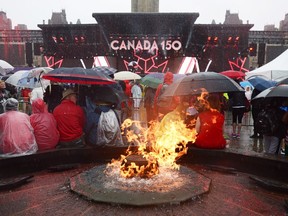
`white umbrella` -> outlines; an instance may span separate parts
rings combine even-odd
[[[33,90],[33,88],[42,87],[44,90],[49,84],[50,86],[50,80],[48,80],[40,78],[39,79],[35,77],[29,78],[29,73],[27,77],[20,78],[18,81],[17,86],[20,87],[32,88]]]
[[[114,75],[114,80],[137,80],[141,79],[141,76],[137,74],[130,71],[119,71],[121,72],[116,72]]]
[[[21,78],[26,77],[28,76],[29,70],[20,70],[16,72],[10,76],[9,77],[5,82],[15,86],[19,86],[19,84],[18,83]]]
[[[50,86],[50,80],[42,79],[43,74],[47,74],[48,72],[53,70],[53,68],[47,67],[38,67],[30,70],[29,71],[27,75],[28,76],[22,76],[22,78],[20,78],[17,84],[17,86],[22,87],[31,88],[42,87],[44,90],[49,84]]]
[[[48,72],[53,70],[53,68],[47,67],[37,67],[32,69],[31,69],[28,75],[28,78],[33,78],[31,77],[35,78],[34,77],[38,78],[38,79],[42,77],[43,74],[47,74]]]
[[[0,60],[0,73],[3,75],[7,75],[5,74],[13,70],[14,68],[12,65],[7,62],[3,60]]]

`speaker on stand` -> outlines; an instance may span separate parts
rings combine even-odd
[[[33,57],[32,53],[33,55],[32,48],[32,43],[28,42],[25,44],[25,48],[26,52],[25,51],[26,57],[26,62],[29,67],[32,67],[33,65]]]
[[[264,43],[259,43],[258,52],[258,67],[262,66],[263,64],[264,66],[265,60],[266,44]]]

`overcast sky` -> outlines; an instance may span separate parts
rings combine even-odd
[[[226,10],[230,10],[230,13],[238,13],[240,18],[244,24],[249,20],[249,24],[254,24],[254,27],[250,30],[263,30],[265,25],[270,24],[274,24],[278,29],[280,20],[283,20],[288,12],[288,0],[243,0],[239,1],[225,0],[168,0],[160,0],[159,12],[172,12],[199,13],[199,16],[195,23],[202,24],[211,24],[213,18],[217,23],[224,23]],[[84,0],[80,1],[68,0],[49,0],[45,1],[39,0],[1,0],[0,6],[0,10],[6,12],[7,17],[12,20],[12,27],[13,27],[19,24],[26,24],[30,30],[39,30],[38,24],[43,24],[43,19],[47,25],[49,19],[51,19],[52,12],[61,12],[62,9],[65,9],[68,23],[72,22],[74,25],[79,18],[82,24],[92,24],[96,23],[95,19],[92,16],[93,13],[103,12],[104,13],[131,12],[131,0]]]

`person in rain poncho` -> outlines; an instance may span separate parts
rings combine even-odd
[[[8,94],[9,94],[7,90],[6,91],[6,86],[5,81],[1,80],[0,81],[0,114],[3,113],[4,113],[4,103],[9,96]]]
[[[252,94],[252,90],[250,86],[246,86],[245,89],[245,95],[248,101],[250,102],[251,100]]]
[[[52,114],[48,112],[45,102],[40,98],[36,98],[32,103],[32,115],[30,116],[30,120],[31,124],[34,129],[34,133],[38,147],[39,151],[43,150],[54,149],[58,143],[59,139],[59,132],[57,128],[57,124],[55,119],[53,115]]]
[[[35,153],[38,149],[34,134],[33,127],[31,126],[29,116],[26,114],[18,111],[18,101],[13,98],[8,98],[4,104],[5,113],[0,115],[0,155],[5,157],[6,156],[15,156]]]
[[[142,99],[142,90],[140,86],[139,85],[139,81],[136,81],[134,85],[132,86],[131,91],[134,103],[134,109],[137,110],[140,108],[140,103]]]

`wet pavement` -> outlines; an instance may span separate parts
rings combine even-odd
[[[242,120],[242,126],[240,135],[240,139],[236,139],[231,137],[232,131],[232,113],[230,112],[226,112],[225,115],[225,124],[224,135],[225,137],[229,137],[230,142],[229,147],[230,150],[241,152],[244,154],[265,154],[263,144],[263,139],[255,138],[250,138],[250,137],[253,133],[254,128],[253,127],[253,120],[251,112],[245,113],[245,114]]]

